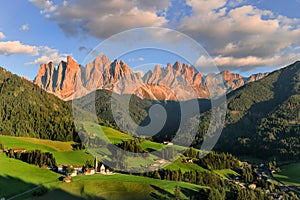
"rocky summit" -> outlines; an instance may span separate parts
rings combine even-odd
[[[208,98],[214,96],[218,96],[236,89],[246,84],[260,79],[269,74],[254,74],[247,78],[235,73],[224,71],[218,74],[212,73],[205,75],[198,71],[193,67],[186,64],[182,64],[178,61],[173,65],[169,63],[164,67],[156,65],[154,69],[147,72],[143,76],[139,73],[134,72],[125,62],[116,60],[112,62],[104,55],[100,54],[94,61],[89,63],[85,66],[81,66],[70,56],[67,57],[67,62],[61,61],[56,68],[53,62],[46,64],[41,64],[38,74],[34,80],[34,83],[49,92],[54,94],[60,98],[65,100],[69,100],[81,97],[97,89],[103,89],[112,91],[118,94],[134,94],[140,97],[155,100],[186,100],[196,98]]]

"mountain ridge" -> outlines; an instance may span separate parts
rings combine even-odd
[[[52,61],[47,64],[41,64],[38,73],[33,82],[45,90],[55,95],[64,100],[70,100],[81,97],[97,89],[103,89],[112,91],[119,94],[134,94],[143,99],[145,98],[153,100],[187,100],[195,98],[208,98],[212,95],[218,96],[236,89],[246,84],[261,79],[270,73],[264,73],[254,74],[247,78],[235,73],[227,71],[223,71],[218,74],[211,73],[207,75],[198,72],[192,67],[186,64],[182,64],[178,61],[172,66],[169,62],[165,68],[157,64],[153,71],[149,69],[143,76],[139,73],[134,72],[124,61],[115,59],[112,63],[104,54],[100,54],[94,61],[89,63],[84,67],[79,64],[70,56],[67,57],[67,62],[61,61],[56,69]],[[216,94],[210,94],[209,87],[213,87]]]

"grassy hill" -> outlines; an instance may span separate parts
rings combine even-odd
[[[20,193],[25,192],[40,185],[49,190],[46,194],[39,198],[33,198],[31,193],[23,195],[21,199],[28,197],[30,199],[72,199],[76,198],[81,199],[141,199],[155,199],[154,197],[174,198],[174,191],[176,186],[180,186],[182,193],[182,197],[188,194],[196,193],[202,188],[207,188],[202,186],[182,182],[178,182],[159,180],[150,178],[118,174],[107,176],[102,175],[88,176],[79,176],[73,179],[72,183],[61,183],[57,180],[61,175],[54,173],[47,169],[42,169],[36,166],[27,164],[18,160],[7,158],[4,154],[0,154],[0,180],[1,184],[0,191],[0,196],[8,198]]]
[[[157,199],[158,197],[162,198],[163,197],[167,199],[174,198],[174,191],[176,186],[179,186],[183,192],[181,194],[183,198],[187,195],[193,193],[197,193],[200,189],[207,188],[205,187],[187,183],[159,180],[143,177],[139,177],[127,175],[117,174],[116,175],[106,176],[101,175],[91,176],[80,176],[73,179],[72,183],[69,184],[65,183],[60,184],[56,190],[51,191],[47,194],[41,198],[36,199],[60,199],[60,191],[64,191],[75,197],[87,199],[129,199],[127,200],[136,199]]]
[[[7,198],[26,191],[31,189],[41,184],[54,182],[56,184],[60,175],[56,173],[52,172],[47,169],[42,169],[37,166],[31,165],[18,160],[7,158],[2,152],[0,155],[0,181],[1,185],[0,190],[0,197],[5,197]]]
[[[0,102],[0,134],[15,136],[21,136],[55,140],[66,141],[78,141],[78,139],[73,121],[71,104],[63,101],[39,88],[31,82],[11,73],[0,67],[0,91],[1,95]]]
[[[287,67],[276,71],[268,76],[258,81],[246,85],[230,93],[227,97],[228,108],[227,112],[226,125],[223,130],[221,137],[218,144],[217,149],[221,151],[226,151],[238,155],[242,155],[251,156],[264,159],[274,157],[284,160],[289,160],[298,159],[300,155],[300,149],[299,145],[300,141],[300,69],[300,62],[297,62]],[[208,112],[202,116],[204,120],[209,119],[210,113]],[[200,125],[205,128],[200,129],[200,135],[206,132],[205,125]],[[207,124],[208,122],[202,124]]]
[[[38,149],[44,152],[51,152],[54,156],[56,158],[56,162],[59,164],[67,164],[80,165],[84,165],[87,160],[94,160],[93,156],[87,151],[85,150],[79,150],[73,151],[72,148],[72,144],[74,144],[74,142],[64,142],[47,140],[31,138],[20,137],[4,136],[0,136],[0,143],[4,145],[5,148],[24,148],[27,150],[33,150]]]

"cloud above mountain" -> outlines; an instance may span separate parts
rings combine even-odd
[[[23,44],[19,41],[3,41],[5,42],[0,42],[0,54],[6,55],[8,56],[14,54],[27,54],[35,56],[38,55],[38,47],[36,46],[34,46]]]
[[[41,13],[47,18],[55,22],[66,35],[74,37],[90,35],[96,38],[105,39],[114,34],[133,28],[151,26],[173,28],[188,35],[204,46],[204,47],[215,61],[218,66],[223,67],[230,65],[230,67],[266,66],[283,65],[283,60],[290,63],[299,57],[300,37],[300,18],[293,18],[279,14],[267,9],[259,8],[253,4],[251,5],[244,0],[192,0],[180,1],[186,9],[185,15],[179,15],[176,11],[179,6],[176,6],[177,1],[160,0],[149,1],[147,0],[116,0],[106,1],[84,0],[64,1],[55,5],[52,1],[32,0],[28,0],[41,9]]]
[[[0,32],[0,39],[4,39],[6,37],[4,33],[2,32]]]
[[[43,63],[47,63],[51,61],[55,63],[56,64],[60,62],[62,60],[66,60],[67,56],[67,54],[61,54],[60,55],[59,50],[50,48],[51,47],[43,46],[37,46],[26,44],[24,44],[19,41],[3,41],[5,42],[0,42],[0,55],[11,56],[11,55],[20,54],[25,54],[29,55],[33,57],[37,57],[34,61],[26,63],[24,64],[29,65],[38,65]]]
[[[84,32],[89,34],[98,38],[105,38],[122,31],[133,28],[147,26],[162,26],[167,25],[167,19],[163,16],[159,16],[157,12],[163,12],[167,9],[169,2],[165,0],[157,1],[159,0],[149,1],[144,0],[140,1],[136,0],[117,0],[105,1],[85,0],[86,1],[77,0],[70,2],[64,1],[64,2],[55,6],[55,8],[49,18],[55,21],[59,26],[67,35],[74,36]]]

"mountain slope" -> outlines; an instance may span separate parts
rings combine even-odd
[[[56,69],[53,63],[42,64],[36,77],[34,83],[49,92],[65,100],[81,97],[97,89],[109,90],[119,94],[134,94],[141,98],[145,98],[155,100],[187,100],[195,98],[209,98],[209,91],[207,87],[207,83],[213,84],[212,87],[218,87],[216,96],[236,89],[247,83],[255,81],[267,75],[268,74],[259,74],[253,75],[248,78],[243,77],[238,74],[233,74],[228,71],[224,71],[219,74],[215,74],[211,73],[206,76],[199,72],[194,68],[186,64],[182,64],[178,61],[172,66],[169,62],[165,68],[157,65],[153,71],[149,71],[143,76],[139,73],[135,73],[127,64],[122,61],[114,60],[112,63],[105,55],[100,54],[93,62],[89,63],[84,67],[80,65],[69,55],[66,62],[62,61]],[[224,86],[220,81],[220,75],[224,81]]]
[[[6,135],[34,137],[39,138],[55,140],[68,141],[72,140],[77,141],[78,139],[72,117],[72,109],[70,104],[59,99],[53,95],[46,92],[31,82],[11,73],[0,67],[0,92],[1,96],[0,101],[0,134]]]
[[[233,92],[228,95],[228,109],[226,122],[226,126],[219,141],[219,149],[234,153],[251,155],[263,158],[274,157],[278,157],[282,159],[294,159],[300,156],[300,142],[299,138],[300,134],[300,63],[299,61],[287,67],[272,73],[267,77],[253,83],[248,84]]]

